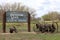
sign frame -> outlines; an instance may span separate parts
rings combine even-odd
[[[6,12],[4,12],[3,17],[3,33],[6,33]],[[31,32],[30,22],[31,16],[30,18],[30,14],[31,13],[27,12],[28,16],[27,18],[28,28],[28,32]]]

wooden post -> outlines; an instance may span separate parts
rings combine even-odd
[[[57,29],[57,33],[58,31],[58,23],[56,21]]]
[[[30,15],[28,11],[28,32],[32,31],[31,30],[30,25]]]
[[[6,33],[6,11],[3,15],[3,33]]]

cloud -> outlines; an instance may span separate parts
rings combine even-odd
[[[45,0],[24,0],[26,1],[23,0],[22,3],[28,6],[33,8],[38,9],[38,7],[42,5],[41,3],[45,2],[43,1]]]
[[[9,3],[20,2],[25,5],[32,8],[36,9],[37,17],[40,17],[50,11],[60,11],[60,0],[17,0],[19,1],[15,0],[0,0],[0,4],[3,3],[7,3],[8,2]]]
[[[59,11],[60,13],[60,0],[48,0],[50,1],[46,1],[43,3],[42,4],[37,11],[38,13],[39,14],[40,12],[40,15],[37,16],[41,16],[45,14],[50,11]],[[42,9],[41,10],[41,8],[42,8]],[[39,11],[38,12],[38,10],[39,10]]]

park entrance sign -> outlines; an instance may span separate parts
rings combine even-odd
[[[9,11],[7,12],[6,13],[6,22],[27,22],[28,16],[27,12],[22,12],[10,11],[12,12]]]
[[[21,22],[19,23],[24,22],[22,23],[27,22],[28,24],[28,32],[30,32],[30,16],[29,12],[25,12],[15,11],[8,11],[4,13],[3,16],[3,31],[5,34],[6,30],[6,22],[16,23],[16,22],[18,23]]]

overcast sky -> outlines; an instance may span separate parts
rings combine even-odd
[[[36,10],[37,16],[38,17],[40,17],[50,11],[59,11],[60,13],[60,0],[0,0],[0,4],[2,4],[2,5],[6,3],[9,3],[20,2],[25,5],[26,5],[31,8],[34,8]]]

